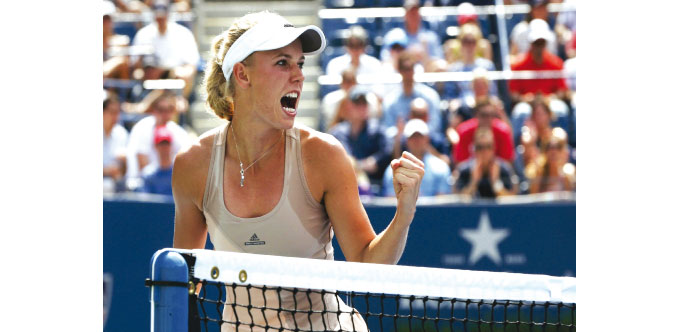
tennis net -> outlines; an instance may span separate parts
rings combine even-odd
[[[151,278],[146,280],[151,289],[151,331],[428,331],[576,331],[576,278],[508,273],[472,271],[318,260],[203,250],[162,249],[155,254],[151,263]]]

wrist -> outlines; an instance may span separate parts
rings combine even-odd
[[[411,208],[407,209],[402,207],[398,203],[397,210],[394,217],[393,222],[396,226],[404,227],[408,228],[410,225],[415,215],[416,210],[415,206]]]

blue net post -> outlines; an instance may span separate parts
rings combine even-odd
[[[188,288],[175,285],[152,284],[150,297],[151,305],[151,332],[188,332],[189,309],[188,305],[189,299],[188,292]],[[151,282],[169,282],[188,283],[188,267],[184,258],[177,252],[169,250],[158,250],[151,259]]]

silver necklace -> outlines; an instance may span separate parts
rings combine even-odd
[[[230,124],[232,131],[232,136],[233,136],[239,162],[240,170],[240,187],[244,187],[245,176],[245,172],[256,163],[270,152],[278,143],[283,135],[258,158],[244,169],[243,164],[241,160],[239,151],[238,146],[236,141],[235,132],[232,124]]]

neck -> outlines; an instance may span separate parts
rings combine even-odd
[[[107,137],[108,136],[110,135],[115,124],[116,123],[111,123],[113,124],[104,124],[103,130],[104,128],[104,133]]]
[[[171,168],[173,163],[171,158],[170,155],[160,155],[159,162],[161,170],[162,169],[166,169]]]
[[[533,52],[532,55],[531,53],[533,61],[537,64],[540,65],[542,64],[544,59],[543,54],[542,52]]]
[[[351,63],[354,67],[358,67],[359,65],[359,61],[360,55],[354,56],[351,55],[350,57],[351,59]]]
[[[414,83],[413,81],[402,81],[402,85],[404,93],[404,94],[409,95],[411,95],[413,91]]]
[[[235,115],[230,125],[227,141],[235,141],[229,144],[229,156],[243,163],[244,168],[248,166],[259,158],[265,153],[272,154],[278,149],[273,145],[279,145],[283,134],[283,129],[269,127],[263,129],[261,120],[259,123],[249,122],[243,118],[239,118]]]
[[[366,120],[362,119],[351,119],[353,120],[348,120],[350,124],[351,130],[351,136],[355,137],[356,136],[362,131],[366,124]]]
[[[167,23],[161,24],[159,24],[157,23],[159,33],[164,36],[167,30]]]

